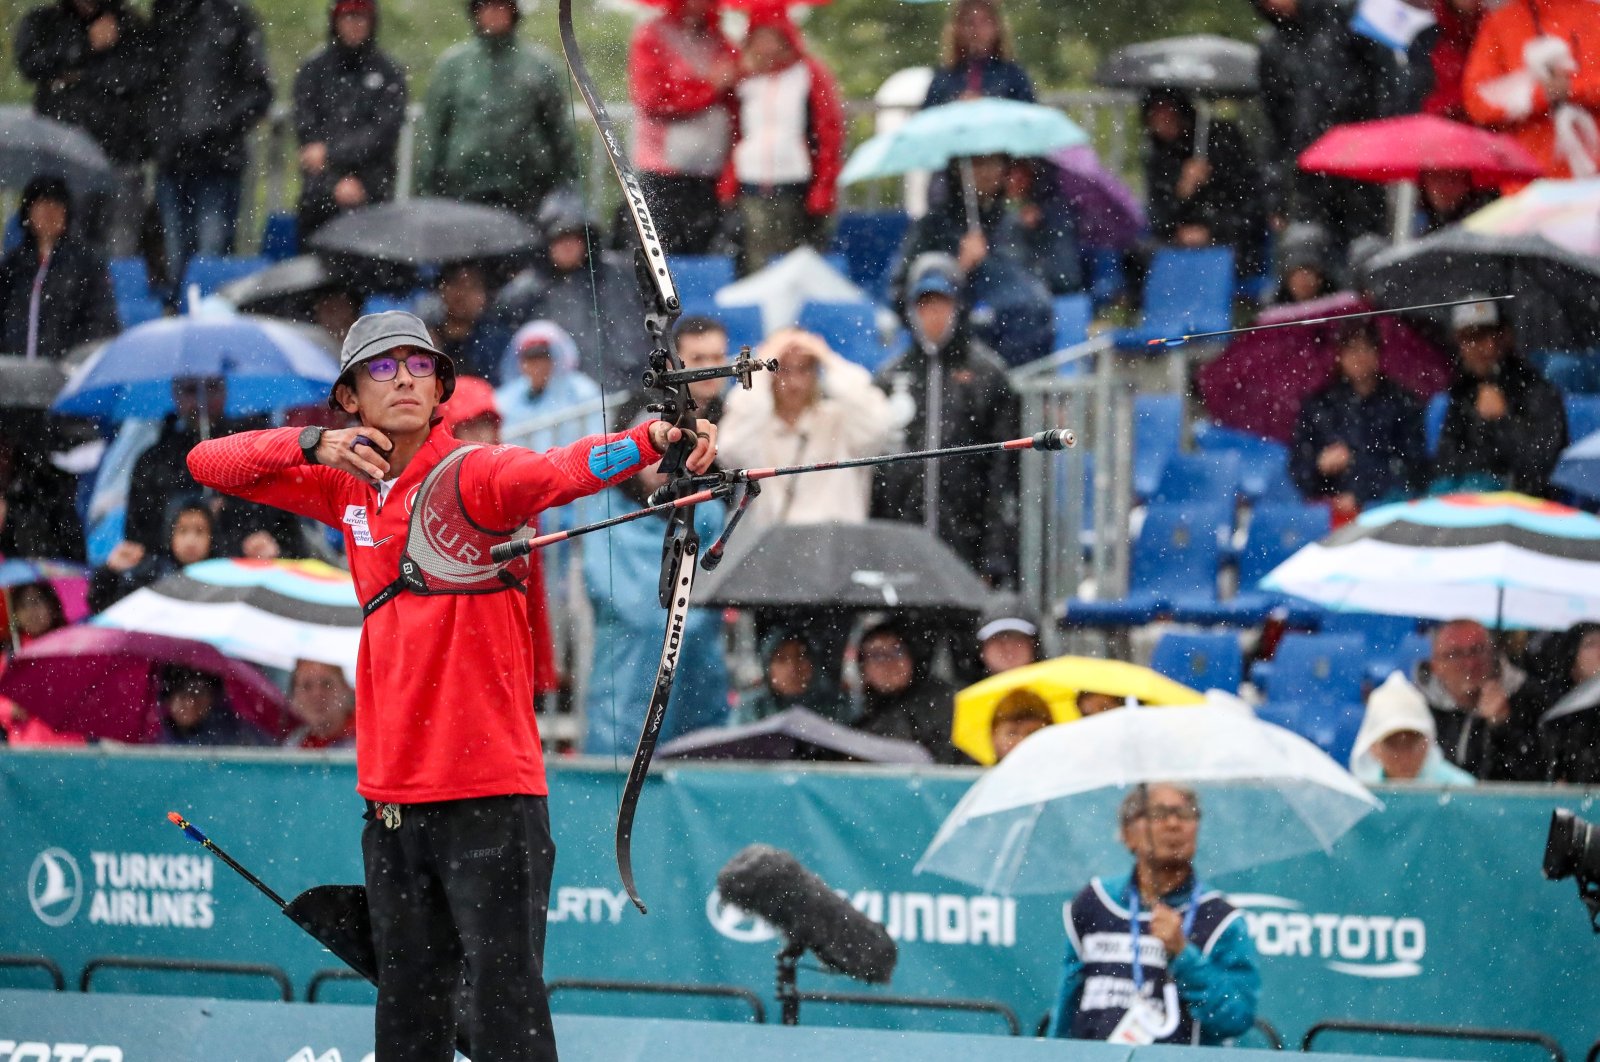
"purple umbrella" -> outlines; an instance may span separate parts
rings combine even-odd
[[[220,678],[228,704],[241,719],[272,735],[282,736],[287,718],[286,699],[273,683],[251,666],[229,658],[210,646],[197,641],[107,628],[78,626],[58,629],[23,646],[0,675],[0,695],[13,699],[31,715],[56,730],[130,743],[152,742],[159,732],[158,673],[164,665],[176,665]]]
[[[1078,218],[1080,243],[1088,247],[1123,250],[1132,245],[1147,227],[1147,221],[1136,197],[1118,178],[1100,163],[1093,149],[1087,145],[1056,150],[1047,157],[1055,165],[1060,192],[1075,206]]]
[[[1337,354],[1332,341],[1339,325],[1330,322],[1244,334],[1231,341],[1222,354],[1199,370],[1199,386],[1204,403],[1217,423],[1287,443],[1292,441],[1295,422],[1304,399],[1333,379]],[[1451,356],[1396,315],[1375,318],[1382,338],[1381,365],[1383,373],[1424,400],[1447,387],[1453,374]],[[1372,310],[1355,292],[1341,292],[1311,301],[1269,308],[1257,318],[1257,325]]]

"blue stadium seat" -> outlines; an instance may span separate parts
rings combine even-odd
[[[1079,293],[1057,296],[1053,300],[1054,338],[1053,346],[1054,350],[1062,350],[1087,341],[1089,326],[1092,320],[1092,307],[1089,295]]]
[[[889,268],[896,258],[911,220],[903,211],[845,212],[838,217],[831,250],[843,255],[848,265],[847,273],[851,281],[878,298],[886,297]]]
[[[1405,636],[1392,651],[1369,659],[1365,673],[1365,680],[1369,686],[1378,686],[1396,669],[1410,678],[1417,664],[1431,655],[1431,637],[1426,633],[1414,632]]]
[[[1063,622],[1070,626],[1126,626],[1148,622],[1180,602],[1195,608],[1206,601],[1215,601],[1221,543],[1217,528],[1231,517],[1231,507],[1210,503],[1153,503],[1147,508],[1143,524],[1132,545],[1130,555],[1130,592],[1121,600],[1069,602]]]
[[[1330,528],[1330,510],[1324,505],[1264,503],[1253,508],[1247,536],[1238,561],[1238,593],[1231,599],[1201,609],[1174,609],[1173,618],[1179,622],[1209,625],[1252,626],[1264,622],[1275,609],[1288,609],[1290,626],[1309,625],[1320,619],[1321,609],[1259,588],[1259,582],[1279,564],[1301,548],[1326,536]]]
[[[185,291],[191,286],[198,286],[202,296],[210,295],[229,283],[264,269],[271,264],[266,258],[254,256],[246,257],[232,257],[197,255],[189,260],[183,276],[183,287]]]
[[[1323,613],[1318,630],[1331,634],[1350,633],[1359,634],[1365,639],[1370,655],[1389,655],[1395,653],[1407,637],[1416,634],[1417,622],[1415,618],[1358,612],[1338,612],[1328,611]]]
[[[1600,393],[1600,360],[1593,351],[1578,354],[1564,353],[1549,354],[1543,359],[1542,372],[1551,383],[1567,394],[1591,395]]]
[[[1243,677],[1243,658],[1238,636],[1229,632],[1211,633],[1169,631],[1161,636],[1153,652],[1150,663],[1152,669],[1178,682],[1198,690],[1218,689],[1236,693]]]
[[[153,296],[144,296],[116,300],[117,317],[121,327],[127,329],[165,316],[166,307],[163,301]]]
[[[1194,427],[1194,437],[1198,449],[1205,451],[1232,450],[1240,454],[1240,492],[1250,503],[1269,502],[1290,503],[1298,501],[1300,496],[1288,474],[1288,448],[1277,441],[1201,420]]]
[[[280,261],[299,254],[298,218],[295,214],[283,212],[275,212],[268,215],[264,224],[261,242],[261,256],[271,261]]]
[[[1093,304],[1097,307],[1105,306],[1122,296],[1128,288],[1121,251],[1104,248],[1093,248],[1087,252],[1087,271],[1090,281],[1090,293]]]
[[[1565,400],[1569,439],[1574,442],[1600,430],[1600,395],[1569,395]]]
[[[1258,664],[1251,672],[1252,677],[1263,690],[1269,702],[1291,702],[1305,704],[1313,702],[1353,703],[1361,700],[1364,663],[1367,656],[1367,640],[1359,634],[1312,634],[1289,632],[1280,642],[1269,669]]]
[[[882,342],[877,322],[879,309],[876,304],[865,302],[812,302],[804,303],[798,318],[798,327],[820,335],[836,352],[873,372],[895,352]]]
[[[704,315],[718,320],[727,331],[730,356],[737,353],[740,347],[748,345],[753,348],[759,345],[765,335],[760,307],[754,305],[722,306],[708,300],[684,300],[684,315]]]
[[[1148,346],[1149,340],[1186,334],[1226,329],[1231,326],[1234,283],[1234,265],[1231,247],[1194,249],[1162,248],[1153,256],[1145,284],[1141,322],[1137,327],[1120,331],[1115,338],[1119,346],[1137,350],[1162,350]]]
[[[1448,393],[1440,392],[1430,398],[1425,411],[1425,430],[1427,450],[1430,456],[1436,455],[1448,403]]]
[[[686,304],[710,299],[722,288],[735,280],[734,262],[729,255],[679,255],[668,258],[681,303]]]
[[[1230,507],[1235,503],[1239,494],[1240,472],[1240,457],[1236,451],[1221,450],[1173,454],[1167,463],[1153,500],[1161,502],[1193,502],[1214,501]],[[1232,522],[1230,511],[1229,527]]]
[[[1342,766],[1347,766],[1365,709],[1362,701],[1339,701],[1316,699],[1298,705],[1296,731],[1316,745]]]
[[[1133,410],[1134,447],[1133,464],[1133,487],[1136,498],[1146,499],[1152,497],[1160,485],[1167,463],[1178,452],[1183,428],[1183,396],[1169,394],[1148,394],[1135,396]]]
[[[363,314],[371,314],[395,310],[413,312],[417,301],[417,294],[402,296],[382,293],[369,296],[364,302],[362,310]]]
[[[145,260],[141,257],[115,257],[106,263],[115,298],[119,300],[146,297],[152,294]]]

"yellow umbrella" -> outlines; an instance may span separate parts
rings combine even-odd
[[[1072,722],[1080,718],[1076,703],[1079,692],[1094,692],[1122,698],[1132,697],[1147,705],[1181,705],[1202,703],[1203,695],[1149,669],[1122,661],[1073,656],[1064,656],[1003,672],[962,690],[956,695],[952,739],[956,746],[985,766],[996,761],[992,740],[992,722],[997,705],[1008,693],[1024,687],[1040,695],[1048,704],[1056,723]]]

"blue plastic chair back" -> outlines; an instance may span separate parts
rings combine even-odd
[[[281,261],[299,253],[298,218],[292,213],[276,212],[268,215],[264,224],[261,242],[261,256],[272,261]]]
[[[849,360],[874,371],[893,353],[882,341],[877,324],[878,306],[867,302],[813,302],[803,304],[797,322],[798,327],[819,335],[836,351]]]
[[[1600,429],[1600,395],[1568,395],[1565,400],[1569,440],[1576,441],[1584,438]]]
[[[1236,692],[1243,679],[1242,651],[1237,634],[1225,632],[1210,633],[1170,631],[1162,635],[1155,648],[1150,661],[1151,668],[1175,681],[1201,691],[1212,689]]]
[[[1312,700],[1300,705],[1296,731],[1316,745],[1342,766],[1348,764],[1364,713],[1364,707],[1361,701]]]
[[[1187,597],[1214,598],[1222,548],[1217,528],[1228,520],[1232,510],[1215,504],[1153,503],[1147,509],[1144,522],[1133,544],[1130,556],[1130,589],[1136,593],[1148,592],[1164,597]]]
[[[1430,398],[1425,410],[1425,431],[1427,448],[1430,455],[1436,455],[1448,404],[1448,393],[1440,392]]]
[[[1197,448],[1203,451],[1233,450],[1240,455],[1240,493],[1251,502],[1295,502],[1300,496],[1288,473],[1288,448],[1278,441],[1201,420],[1195,425],[1194,435]]]
[[[1282,639],[1275,654],[1266,691],[1268,700],[1274,702],[1309,702],[1313,701],[1349,703],[1361,701],[1364,664],[1369,652],[1366,639],[1358,633],[1306,634],[1291,632]]]
[[[1321,632],[1331,634],[1349,633],[1363,636],[1370,655],[1389,655],[1395,652],[1407,636],[1416,634],[1417,622],[1414,618],[1357,612],[1330,612],[1324,613],[1320,626]]]
[[[847,273],[851,281],[877,297],[885,296],[887,273],[897,254],[911,220],[903,211],[844,212],[838,218],[831,250],[842,255],[847,263]]]
[[[1154,337],[1225,329],[1231,326],[1234,279],[1234,261],[1231,247],[1193,249],[1161,248],[1153,256],[1145,285],[1142,319],[1138,331]]]
[[[1055,350],[1062,350],[1087,341],[1089,326],[1092,320],[1092,305],[1088,294],[1076,293],[1067,295],[1056,296],[1053,300],[1054,336],[1053,346]]]
[[[139,257],[119,257],[111,259],[106,263],[115,298],[120,301],[126,299],[146,298],[152,295],[145,259]]]
[[[757,347],[765,336],[761,308],[753,305],[721,306],[707,300],[697,300],[692,302],[684,301],[684,315],[703,315],[719,321],[727,333],[730,354],[737,352],[741,346]]]
[[[183,286],[186,291],[192,284],[198,286],[202,296],[210,295],[229,283],[264,269],[272,263],[262,257],[232,257],[197,255],[189,260],[183,277]]]
[[[372,314],[396,310],[412,312],[416,304],[416,295],[402,296],[388,294],[375,294],[368,297],[363,303],[362,314]]]
[[[1090,282],[1090,295],[1095,306],[1102,306],[1113,301],[1122,295],[1127,288],[1122,252],[1113,249],[1095,248],[1087,253],[1087,263]]]
[[[1195,502],[1212,501],[1232,505],[1239,494],[1240,472],[1240,456],[1236,451],[1217,451],[1173,454],[1167,463],[1154,500],[1165,502]]]
[[[1256,506],[1253,510],[1247,537],[1239,558],[1238,581],[1241,592],[1254,591],[1262,579],[1281,563],[1300,549],[1325,537],[1330,531],[1330,510],[1324,505],[1267,503]]]
[[[1594,353],[1554,353],[1544,356],[1541,371],[1552,384],[1567,394],[1591,395],[1600,393],[1600,362]]]
[[[725,255],[680,255],[670,257],[669,262],[681,303],[686,305],[693,301],[709,300],[723,287],[733,282],[735,275],[733,259]]]
[[[1417,664],[1430,657],[1432,644],[1430,635],[1420,632],[1413,632],[1406,635],[1392,651],[1369,660],[1366,672],[1366,681],[1373,686],[1380,684],[1395,670],[1401,671],[1407,678],[1411,677]]]
[[[1152,497],[1160,485],[1167,464],[1178,451],[1183,427],[1183,396],[1167,394],[1149,394],[1135,397],[1133,410],[1134,434],[1133,477],[1135,495],[1141,498]]]

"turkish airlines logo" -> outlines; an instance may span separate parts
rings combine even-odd
[[[63,927],[75,917],[82,905],[83,895],[83,880],[78,864],[68,852],[59,848],[51,848],[38,853],[30,869],[28,881],[28,894],[31,907],[41,922],[52,927]]]

